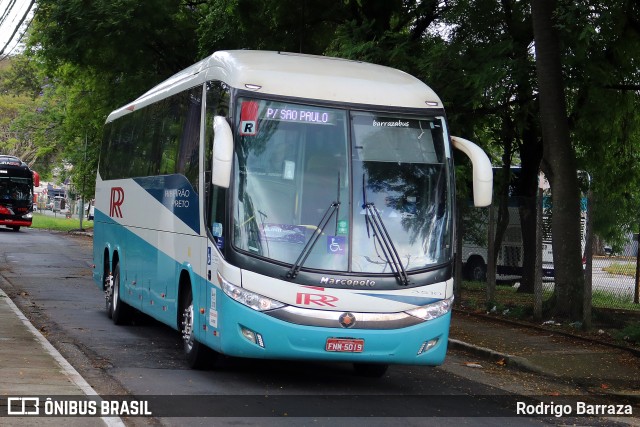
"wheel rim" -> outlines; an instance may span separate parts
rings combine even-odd
[[[112,307],[114,312],[116,311],[118,302],[119,300],[119,276],[117,273],[114,277],[112,284]]]
[[[183,311],[183,323],[182,321],[183,329],[183,338],[185,349],[187,353],[191,352],[194,343],[193,340],[193,305],[192,303]]]
[[[105,291],[106,307],[108,311],[112,311],[113,295],[113,279],[108,277],[107,278],[105,282]]]

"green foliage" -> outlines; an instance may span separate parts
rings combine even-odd
[[[41,116],[42,99],[40,95],[43,86],[36,81],[43,79],[37,70],[23,57],[13,57],[3,61],[6,65],[0,73],[0,136],[0,153],[14,155],[36,168],[43,165],[39,161],[47,155],[47,148],[39,138],[39,130],[41,126],[49,126],[49,122],[43,123],[39,120]]]
[[[639,12],[632,2],[613,0],[602,7],[598,1],[576,2],[563,1],[559,13],[559,20],[566,52],[568,97],[574,144],[578,154],[579,167],[591,174],[595,197],[594,226],[596,233],[609,242],[621,241],[623,235],[637,229],[638,218],[637,213],[640,208],[640,117],[637,113],[640,102],[637,93],[640,74],[637,63],[640,52],[640,27],[637,23]]]
[[[0,94],[16,96],[20,95],[29,96],[34,99],[41,95],[43,87],[43,76],[40,71],[29,58],[22,55],[18,55],[9,58],[3,61],[7,65],[0,73]]]
[[[201,13],[196,31],[198,43],[199,56],[203,57],[212,53],[218,50],[231,49],[239,49],[252,46],[245,37],[248,36],[246,27],[241,22],[241,13],[238,4],[238,0],[216,0],[207,2],[201,6]]]
[[[196,48],[194,41],[197,22],[197,8],[178,0],[99,0],[88,2],[77,0],[39,0],[36,14],[32,23],[28,46],[37,50],[50,72],[65,64],[72,64],[81,68],[121,78],[125,83],[131,79],[139,81],[142,71],[149,82],[165,77],[191,64],[195,56]]]

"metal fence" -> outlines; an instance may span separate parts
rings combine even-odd
[[[629,242],[620,253],[614,253],[598,248],[597,252],[606,255],[593,255],[591,264],[592,304],[595,307],[640,310],[639,295],[640,287],[637,279],[638,261],[638,242],[637,235],[630,237]]]
[[[537,255],[540,274],[534,281],[538,284],[537,290],[532,293],[519,292],[521,279],[515,274],[507,275],[498,273],[494,279],[491,271],[487,271],[489,262],[488,247],[475,251],[486,256],[484,268],[486,283],[474,283],[470,281],[468,264],[474,257],[476,262],[479,255],[471,256],[468,248],[459,249],[463,254],[461,262],[466,263],[459,274],[466,279],[461,293],[457,295],[460,303],[482,307],[486,305],[487,310],[498,310],[502,311],[540,309],[544,301],[552,297],[555,285],[553,274],[544,270],[553,265],[551,242],[551,235],[547,236],[550,226],[543,220],[541,207],[538,216],[538,246]],[[590,306],[594,308],[636,311],[640,313],[640,285],[636,277],[640,262],[638,235],[630,235],[624,249],[616,253],[594,244],[590,231],[590,221],[584,221],[581,225],[586,228],[584,245],[585,265],[585,308],[590,298]],[[523,265],[523,251],[520,224],[517,220],[510,221],[496,261],[504,269],[510,265]],[[486,228],[489,242],[495,226],[490,219],[496,217],[490,212],[481,217]],[[509,244],[511,240],[515,242],[520,241],[519,245]],[[591,219],[591,215],[587,215],[582,218]],[[510,234],[518,237],[509,239]],[[491,285],[495,279],[495,287]]]

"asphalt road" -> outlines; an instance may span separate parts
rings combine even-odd
[[[374,379],[355,376],[350,365],[233,359],[226,359],[216,370],[198,371],[189,369],[182,356],[181,344],[177,332],[142,315],[136,316],[134,324],[116,327],[106,315],[103,294],[91,279],[92,243],[89,238],[29,229],[18,232],[0,229],[0,273],[10,284],[10,289],[3,289],[100,395],[130,394],[141,397],[176,395],[174,404],[195,403],[197,413],[215,417],[215,425],[289,425],[374,426],[441,425],[445,421],[474,426],[497,425],[565,425],[566,419],[547,418],[543,419],[515,417],[514,409],[509,405],[508,392],[540,387],[532,377],[518,376],[487,378],[487,373],[460,367],[467,356],[451,352],[443,367],[391,366],[384,378]],[[130,418],[125,421],[130,425],[212,425],[211,418]],[[281,404],[291,412],[288,416],[264,417],[243,416],[243,400],[254,404]],[[212,415],[203,405],[211,404],[211,395],[219,397],[208,410],[220,411]],[[265,395],[277,398],[265,403]],[[581,419],[580,424],[589,425],[587,420]]]

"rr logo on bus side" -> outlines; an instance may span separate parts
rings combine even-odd
[[[306,293],[299,292],[296,296],[296,303],[304,305],[312,305],[336,307],[331,303],[338,301],[339,298],[329,295]]]
[[[120,187],[111,187],[111,193],[109,215],[111,217],[116,217],[123,218],[121,207],[124,201],[124,190]]]

